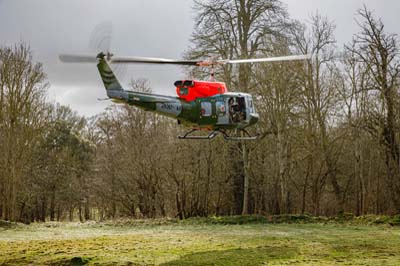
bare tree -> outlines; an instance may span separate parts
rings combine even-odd
[[[197,11],[196,28],[192,36],[193,47],[187,52],[187,57],[192,58],[211,57],[234,58],[251,58],[271,51],[268,42],[264,41],[268,38],[273,39],[281,35],[287,25],[287,12],[280,1],[272,0],[236,0],[232,1],[224,0],[213,0],[209,1],[195,1],[195,10]],[[242,142],[237,145],[232,145],[230,153],[238,155],[232,161],[234,183],[236,188],[234,192],[236,208],[236,213],[248,214],[249,190],[249,156],[251,153]],[[227,83],[228,87],[241,91],[249,92],[252,90],[251,73],[251,66],[248,64],[241,64],[237,68],[227,65],[222,67],[221,73],[216,75]]]
[[[32,152],[32,148],[35,143],[36,137],[41,129],[46,112],[46,107],[44,103],[45,92],[47,87],[46,77],[42,70],[41,64],[32,62],[31,53],[29,47],[24,44],[20,44],[13,47],[5,47],[0,50],[0,135],[2,160],[0,158],[1,198],[1,208],[2,217],[7,220],[15,220],[18,218],[17,209],[17,199],[18,191],[23,183],[22,180],[27,163]]]
[[[313,55],[313,59],[308,64],[302,76],[305,77],[303,84],[303,102],[305,125],[307,124],[309,153],[309,165],[307,168],[313,171],[312,192],[312,198],[314,206],[314,213],[319,215],[319,206],[323,190],[327,180],[329,180],[334,192],[337,203],[339,207],[339,211],[343,211],[343,207],[344,195],[339,182],[337,174],[338,166],[337,168],[338,156],[341,150],[334,150],[339,146],[333,145],[342,139],[335,135],[332,129],[336,126],[337,120],[335,119],[338,112],[339,103],[338,92],[341,82],[341,77],[338,69],[335,64],[335,45],[334,32],[335,26],[328,19],[317,14],[312,17],[311,28],[311,32],[309,36],[304,27],[293,31],[294,40],[296,45],[301,52]],[[319,154],[317,153],[321,153],[323,160],[322,165],[315,165]]]
[[[361,20],[358,23],[362,31],[355,38],[355,44],[347,49],[354,53],[357,60],[363,65],[364,71],[362,74],[369,77],[360,89],[368,91],[377,91],[380,96],[376,100],[382,99],[378,107],[378,112],[370,113],[369,120],[369,128],[378,133],[381,137],[382,142],[385,148],[385,157],[387,172],[387,184],[392,196],[392,199],[396,209],[400,211],[400,199],[398,195],[400,194],[400,171],[399,167],[400,159],[399,151],[398,120],[398,110],[399,96],[398,92],[400,73],[400,68],[398,38],[394,35],[385,33],[383,22],[374,18],[373,13],[365,7],[359,10],[358,14]],[[383,117],[379,114],[379,110],[383,112]]]

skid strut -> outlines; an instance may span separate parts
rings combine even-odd
[[[256,136],[251,136],[246,130],[242,129],[241,131],[245,133],[246,136],[232,136],[226,133],[226,131],[220,130],[216,130],[212,131],[207,135],[190,135],[193,133],[200,130],[196,129],[192,129],[184,134],[183,136],[179,135],[178,138],[181,139],[189,139],[206,140],[210,140],[216,137],[219,133],[222,134],[225,140],[236,141],[242,141],[257,140],[261,139],[266,136],[264,135],[266,134],[259,135],[261,134],[254,135]]]

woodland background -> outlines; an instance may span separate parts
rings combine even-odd
[[[253,93],[261,121],[250,131],[269,133],[262,140],[244,143],[228,142],[220,138],[210,141],[182,141],[175,137],[185,129],[172,120],[124,105],[114,105],[95,117],[82,117],[68,107],[48,102],[46,94],[50,85],[40,63],[33,61],[28,44],[0,48],[0,219],[25,222],[57,220],[100,220],[124,217],[141,218],[170,217],[186,218],[196,216],[249,214],[292,214],[333,215],[346,212],[356,215],[400,213],[400,93],[399,38],[385,31],[384,25],[366,6],[361,7],[356,17],[360,31],[343,47],[337,47],[335,39],[335,25],[328,18],[315,14],[305,23],[291,19],[283,4],[276,0],[210,0],[195,2],[196,25],[185,57],[193,59],[214,57],[227,58],[250,58],[298,54],[313,54],[311,61],[225,66],[217,69],[216,79],[225,82],[230,90]],[[145,79],[131,81],[132,90],[151,91]],[[207,69],[187,69],[188,73],[198,78],[208,78]]]

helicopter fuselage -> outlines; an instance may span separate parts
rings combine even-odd
[[[246,93],[226,92],[225,84],[220,82],[192,81],[178,81],[174,83],[177,88],[178,97],[160,95],[135,91],[124,90],[109,66],[103,55],[99,54],[98,65],[99,72],[107,92],[107,96],[115,102],[128,104],[153,112],[176,119],[178,123],[186,125],[197,130],[203,130],[222,131],[232,129],[243,129],[258,122],[259,117],[255,109],[251,95]],[[201,97],[199,95],[206,95]]]
[[[232,92],[214,95],[209,97],[196,98],[195,100],[189,101],[176,97],[151,94],[125,90],[123,91],[117,91],[107,90],[108,95],[113,101],[127,103],[134,106],[166,116],[177,119],[179,123],[186,125],[193,128],[209,130],[232,129],[243,129],[258,122],[259,117],[256,111],[251,94]]]

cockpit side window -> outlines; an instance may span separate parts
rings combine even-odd
[[[225,116],[226,114],[225,102],[221,101],[217,101],[216,103],[216,107],[217,115],[220,116]]]
[[[201,102],[201,113],[203,117],[208,117],[212,115],[212,106],[211,102]]]

